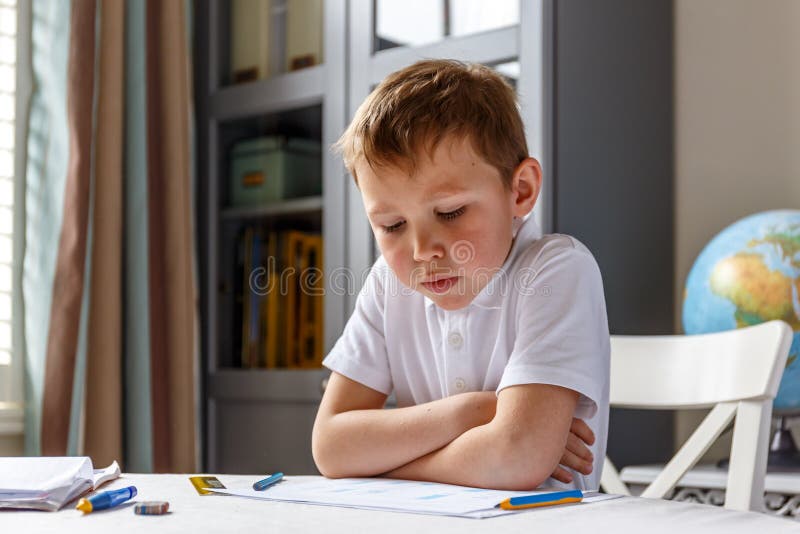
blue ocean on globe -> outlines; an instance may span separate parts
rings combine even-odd
[[[730,330],[777,319],[787,322],[794,332],[793,341],[778,393],[773,405],[775,411],[787,413],[800,411],[800,291],[800,210],[780,210],[760,213],[746,217],[734,223],[715,236],[701,252],[689,273],[684,291],[682,320],[684,332],[690,335]]]

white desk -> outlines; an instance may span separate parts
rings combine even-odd
[[[165,516],[138,516],[133,513],[133,503],[85,516],[73,509],[62,509],[59,513],[0,511],[0,533],[34,533],[123,534],[253,532],[319,534],[350,534],[362,532],[409,534],[434,533],[438,534],[562,532],[576,533],[609,532],[616,534],[689,534],[693,533],[748,534],[800,533],[800,526],[791,521],[751,512],[736,512],[697,504],[627,497],[588,504],[558,506],[525,511],[514,515],[483,519],[468,519],[272,502],[228,496],[199,496],[190,484],[186,475],[156,475],[128,474],[108,485],[104,489],[136,485],[139,493],[136,500],[169,500],[171,513]],[[217,475],[223,483],[237,479],[257,480],[258,476]]]
[[[666,498],[677,501],[702,503],[721,506],[724,502],[727,482],[727,470],[713,465],[700,465],[692,469],[681,479],[676,487]],[[765,478],[765,509],[770,513],[790,519],[800,520],[800,473],[768,472]],[[659,465],[644,465],[640,466],[629,466],[622,469],[620,477],[630,488],[632,494],[638,495],[654,480],[663,467]]]

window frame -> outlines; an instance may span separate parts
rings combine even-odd
[[[25,174],[27,143],[27,119],[32,87],[32,75],[30,59],[31,13],[31,0],[16,0],[16,55],[15,74],[16,78],[14,128],[14,169],[13,232],[12,244],[13,250],[12,275],[12,318],[12,344],[10,365],[0,367],[0,384],[10,384],[9,391],[0,391],[0,437],[22,436],[24,432],[24,343],[22,293],[22,260],[24,252],[25,222]]]

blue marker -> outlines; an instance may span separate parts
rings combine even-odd
[[[82,498],[75,507],[85,513],[90,513],[94,511],[106,509],[116,506],[138,495],[136,486],[131,486],[121,489],[102,492],[87,498]]]
[[[253,489],[257,491],[262,491],[274,484],[280,481],[283,477],[283,473],[277,472],[270,476],[253,484]]]

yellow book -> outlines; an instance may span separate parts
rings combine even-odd
[[[265,313],[266,329],[264,341],[265,363],[265,368],[277,368],[280,364],[278,351],[280,346],[281,334],[279,309],[282,296],[280,284],[280,269],[277,259],[278,244],[277,243],[277,232],[270,232],[268,239],[268,293],[265,297],[266,308]]]
[[[252,244],[254,236],[253,229],[249,227],[245,229],[242,239],[242,245],[244,248],[244,257],[242,275],[242,311],[242,335],[241,358],[241,367],[246,368],[250,367],[250,331],[249,327],[251,314],[250,309],[251,304],[249,283],[249,272],[252,261]]]
[[[284,315],[285,323],[284,331],[286,335],[284,342],[285,366],[289,368],[299,367],[301,363],[299,356],[300,321],[298,315],[300,296],[301,292],[298,267],[300,263],[299,257],[302,251],[302,244],[303,234],[298,231],[289,231],[285,233],[284,252],[285,269],[283,278],[286,282],[286,291]]]
[[[321,367],[323,347],[323,300],[324,282],[322,256],[323,252],[323,241],[320,235],[309,234],[305,236],[303,253],[304,261],[307,271],[303,279],[304,283],[302,314],[302,327],[303,367],[310,368],[316,368]]]
[[[304,368],[308,367],[307,362],[308,353],[307,342],[307,320],[310,307],[308,282],[309,274],[308,270],[309,268],[308,258],[306,250],[306,243],[308,238],[306,234],[300,235],[300,243],[297,250],[298,285],[299,289],[298,293],[297,314],[297,326],[296,353],[298,366]]]
[[[258,349],[258,368],[267,368],[268,364],[268,348],[267,350],[269,332],[268,331],[268,296],[265,295],[261,298],[259,307],[260,309],[259,325],[260,337],[260,343]],[[265,275],[262,279],[262,283],[266,284],[268,279],[268,275]]]

